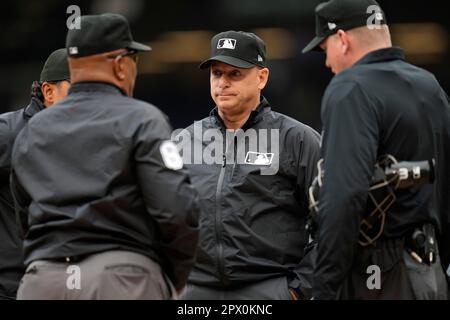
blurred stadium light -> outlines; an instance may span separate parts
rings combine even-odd
[[[193,1],[177,0],[150,1],[140,0],[18,0],[5,2],[0,13],[0,86],[1,112],[19,108],[29,103],[29,84],[39,76],[42,65],[49,53],[65,44],[67,9],[68,5],[79,5],[82,14],[109,12],[121,13],[129,18],[135,39],[153,46],[153,51],[142,55],[135,94],[138,98],[154,103],[169,115],[175,127],[185,126],[195,119],[199,119],[209,112],[212,103],[209,95],[208,72],[199,72],[197,64],[209,55],[210,37],[219,31],[232,30],[253,31],[265,40],[267,45],[269,65],[271,69],[269,84],[264,93],[279,111],[292,116],[320,130],[320,104],[323,91],[333,75],[324,67],[324,58],[322,54],[301,55],[301,49],[314,35],[314,7],[323,0],[197,0]],[[394,44],[403,47],[410,61],[433,72],[444,87],[450,92],[450,64],[449,39],[450,23],[445,8],[437,2],[426,6],[420,0],[379,0],[387,15],[392,31]]]

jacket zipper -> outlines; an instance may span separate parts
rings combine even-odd
[[[223,255],[222,232],[222,228],[220,220],[221,211],[222,187],[226,169],[227,161],[226,155],[223,153],[223,163],[221,169],[220,167],[219,180],[217,181],[216,198],[216,212],[214,224],[216,228],[216,232],[215,233],[216,237],[217,249],[217,265],[219,269],[219,276],[220,282],[225,283],[226,281],[224,266],[223,261]]]
[[[234,143],[234,159],[232,169],[230,176],[230,181],[231,181],[233,176],[237,160],[237,137],[235,134],[233,139]]]
[[[215,222],[215,226],[216,232],[215,232],[217,247],[217,262],[219,274],[219,278],[222,283],[226,285],[228,281],[225,274],[223,259],[223,248],[222,237],[221,214],[221,196],[222,190],[226,169],[226,156],[228,145],[223,156],[223,163],[220,170],[216,191],[216,207]]]

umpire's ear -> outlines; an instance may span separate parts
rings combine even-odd
[[[53,104],[54,102],[54,85],[50,84],[51,83],[44,81],[41,86],[41,91],[44,98],[44,104],[46,107]]]
[[[338,30],[337,35],[337,37],[339,41],[339,47],[338,47],[341,52],[342,55],[347,54],[349,50],[350,46],[350,39],[348,33],[342,30]]]
[[[267,68],[259,68],[258,71],[258,81],[259,79],[258,88],[259,90],[263,90],[265,87],[268,81],[269,75],[269,69]]]
[[[126,69],[126,62],[123,56],[118,56],[114,58],[113,65],[113,70],[116,78],[121,82],[125,80],[126,74],[125,67]]]

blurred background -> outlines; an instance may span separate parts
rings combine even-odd
[[[263,92],[276,110],[291,116],[321,131],[320,104],[323,92],[332,77],[331,73],[324,65],[324,55],[320,53],[301,54],[301,49],[314,37],[314,8],[322,0],[151,0],[113,0],[71,1],[57,0],[25,1],[20,0],[0,3],[0,113],[22,108],[28,104],[31,82],[39,78],[41,68],[47,57],[53,50],[65,46],[66,21],[74,11],[66,12],[70,4],[79,6],[82,15],[109,12],[121,13],[129,19],[134,39],[148,44],[154,49],[150,53],[141,55],[135,97],[156,105],[169,116],[174,128],[185,127],[206,116],[214,106],[209,93],[209,73],[198,69],[198,64],[209,55],[211,37],[216,33],[227,30],[240,30],[254,32],[264,39],[268,48],[268,59],[271,72],[268,86]],[[450,22],[443,1],[426,1],[378,0],[385,12],[392,31],[394,44],[404,48],[409,61],[433,72],[446,91],[450,90],[449,45]]]

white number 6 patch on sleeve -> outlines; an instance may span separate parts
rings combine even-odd
[[[183,161],[181,157],[175,144],[171,141],[164,141],[160,146],[160,152],[164,163],[167,168],[174,170],[178,170],[182,168],[183,166]]]

